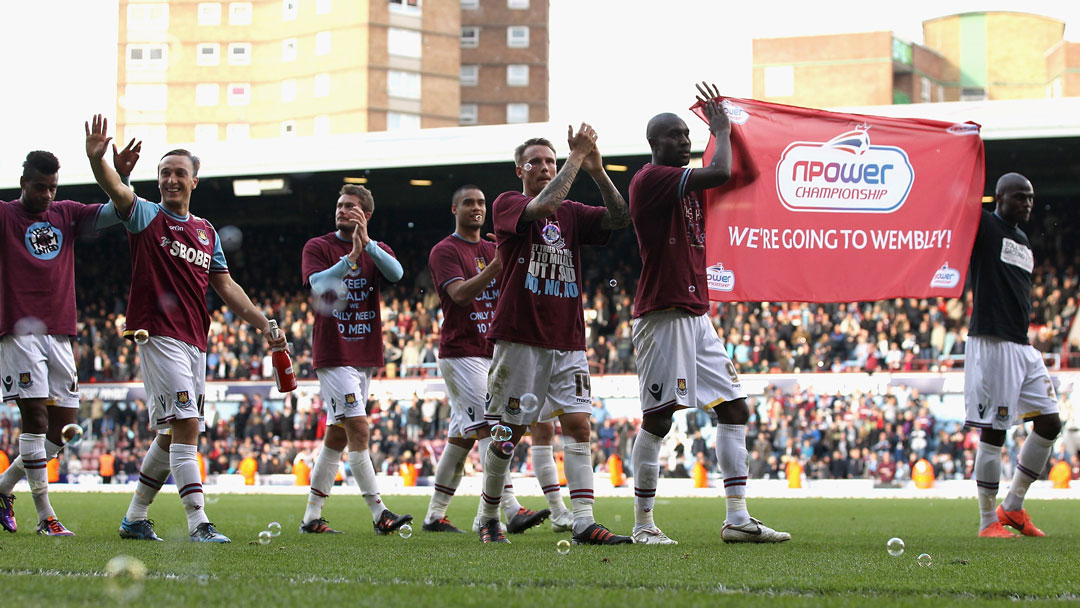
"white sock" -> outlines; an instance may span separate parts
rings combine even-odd
[[[481,500],[481,511],[480,515],[481,523],[499,519],[499,509],[501,498],[505,485],[505,481],[510,462],[510,457],[496,454],[490,447],[485,453]]]
[[[445,448],[439,459],[435,472],[434,488],[425,519],[426,524],[443,518],[460,482],[463,475],[465,461],[470,450],[452,443],[447,443]]]
[[[996,522],[996,498],[999,488],[1001,473],[1001,447],[993,445],[980,441],[977,449],[973,474],[977,484],[980,515],[980,530]]]
[[[39,522],[55,516],[48,498],[47,456],[45,448],[45,434],[23,433],[19,439],[19,450],[23,465],[38,515]]]
[[[380,515],[387,508],[382,501],[378,488],[374,470],[368,449],[361,451],[350,451],[348,458],[352,472],[360,488],[365,501],[370,509],[373,521],[378,521]]]
[[[1048,439],[1032,432],[1024,443],[1017,457],[1016,468],[1009,491],[1003,500],[1002,506],[1005,511],[1017,511],[1023,508],[1023,502],[1030,484],[1039,477],[1048,460],[1054,443],[1054,439]]]
[[[745,495],[748,472],[747,450],[745,445],[746,425],[718,424],[716,430],[715,449],[719,465],[724,478],[726,498],[727,523],[736,526],[748,523],[750,518],[746,508]]]
[[[479,439],[477,443],[480,466],[486,471],[486,456],[493,440],[489,436]],[[483,513],[484,501],[481,499],[478,503],[476,521],[483,521]]]
[[[310,477],[310,488],[307,505],[302,523],[306,524],[320,518],[324,502],[332,490],[333,484],[341,459],[342,451],[330,449],[324,445],[318,455]]]
[[[534,445],[531,449],[531,457],[534,473],[548,503],[551,511],[552,519],[556,519],[563,514],[569,512],[562,498],[557,466],[554,459],[552,446],[540,446]]]
[[[15,458],[10,464],[8,468],[0,475],[0,494],[12,494],[14,485],[24,477],[25,473],[21,455]],[[57,455],[62,447],[50,441],[46,438],[44,441],[46,457],[46,462]]]
[[[653,511],[659,474],[659,454],[663,438],[650,433],[642,428],[639,431],[632,450],[632,458],[635,492],[634,504],[635,508],[635,530],[654,526]]]
[[[570,492],[571,506],[574,519],[573,533],[579,533],[595,522],[593,514],[594,493],[593,474],[590,444],[586,442],[579,443],[565,443],[564,448],[564,468]]]
[[[187,517],[189,532],[193,532],[198,525],[209,521],[204,509],[204,495],[200,472],[198,466],[196,445],[179,444],[174,441],[170,447],[170,463],[173,476]]]
[[[132,522],[148,519],[148,509],[168,477],[171,470],[171,455],[154,440],[147,451],[141,465],[137,485],[125,518]]]
[[[508,523],[518,513],[522,506],[516,498],[514,491],[511,472],[508,467],[504,479],[504,486],[500,504],[506,520]]]

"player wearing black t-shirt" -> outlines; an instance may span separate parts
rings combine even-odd
[[[1044,468],[1061,427],[1054,388],[1040,352],[1029,344],[1027,333],[1031,308],[1031,274],[1034,262],[1029,240],[1017,225],[1030,219],[1034,195],[1031,183],[1019,173],[1007,173],[996,184],[996,208],[994,212],[983,211],[971,258],[971,281],[974,303],[966,351],[965,374],[966,425],[980,429],[981,437],[976,457],[974,475],[977,483],[980,512],[980,537],[1013,537],[1004,526],[1011,526],[1028,536],[1045,536],[1030,520],[1022,504],[1028,488]],[[1033,421],[1033,431],[1021,447],[1010,489],[1000,506],[995,507],[1001,472],[1001,451],[1008,429],[1029,420]]]

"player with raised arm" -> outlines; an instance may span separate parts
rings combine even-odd
[[[397,282],[404,274],[390,246],[370,238],[368,224],[374,210],[373,196],[365,187],[347,184],[340,191],[335,210],[335,231],[309,240],[304,247],[302,257],[302,279],[319,301],[313,333],[313,365],[319,380],[321,396],[327,411],[327,426],[323,444],[312,472],[308,503],[300,528],[300,533],[336,533],[321,515],[324,501],[330,493],[343,451],[349,449],[348,462],[370,511],[375,532],[386,536],[412,520],[412,515],[395,515],[382,502],[368,448],[369,428],[366,407],[371,377],[384,364],[380,304],[381,281]]]
[[[1011,526],[1027,536],[1046,536],[1032,522],[1023,504],[1029,485],[1042,473],[1062,426],[1053,384],[1040,352],[1030,345],[1028,337],[1034,258],[1028,238],[1018,225],[1030,219],[1034,197],[1032,184],[1019,173],[1007,173],[999,178],[995,191],[996,209],[992,212],[983,210],[971,257],[970,271],[973,306],[965,355],[964,381],[967,426],[980,429],[980,442],[977,449],[974,469],[980,513],[980,537],[1007,538],[1015,535],[1004,527]],[[1001,504],[995,508],[1001,473],[1001,454],[1007,430],[1030,420],[1034,426],[1019,452],[1010,489]]]
[[[635,300],[633,332],[643,418],[632,452],[635,490],[635,544],[677,544],[657,527],[653,518],[661,442],[671,428],[673,411],[685,408],[713,409],[718,418],[715,441],[716,456],[724,479],[727,515],[720,535],[725,542],[780,542],[790,540],[788,533],[775,531],[748,515],[745,498],[748,465],[745,441],[749,410],[736,370],[708,316],[709,305],[706,278],[703,190],[725,184],[731,176],[730,122],[717,99],[719,92],[707,85],[698,88],[717,148],[709,165],[698,169],[685,168],[690,159],[689,129],[683,120],[671,113],[658,114],[649,121],[646,133],[653,159],[634,175],[630,187],[630,210],[637,233],[642,263]]]
[[[570,156],[558,171],[553,144],[542,138],[529,139],[515,149],[516,175],[522,180],[523,192],[503,192],[493,204],[494,223],[503,269],[496,315],[488,337],[495,342],[492,364],[488,377],[488,400],[485,417],[491,422],[507,425],[512,429],[511,445],[517,443],[530,423],[559,418],[565,439],[565,464],[574,521],[572,542],[578,544],[618,544],[631,542],[630,537],[614,535],[593,518],[593,474],[590,444],[592,404],[588,365],[585,353],[584,315],[581,296],[581,246],[605,244],[612,230],[629,226],[630,218],[626,203],[605,172],[592,127],[583,123],[578,130],[568,129]],[[511,455],[494,442],[485,454],[482,497],[483,520],[479,535],[483,542],[508,542],[498,526],[498,510]],[[601,191],[604,207],[586,205],[564,199],[581,168],[587,172]]]
[[[433,532],[463,532],[450,523],[446,511],[461,480],[466,459],[474,443],[479,442],[480,454],[485,454],[491,441],[489,427],[484,417],[484,394],[493,348],[487,337],[488,329],[493,321],[500,290],[497,283],[503,264],[497,255],[495,243],[481,238],[480,232],[486,217],[487,208],[484,194],[477,186],[467,185],[459,188],[452,197],[451,210],[455,217],[455,231],[434,246],[429,255],[429,266],[445,318],[440,333],[438,366],[445,382],[451,407],[447,443],[435,469],[434,489],[422,530]],[[509,533],[519,533],[540,523],[550,514],[549,510],[534,511],[521,506],[514,495],[511,478],[507,475],[501,502]]]
[[[190,541],[222,543],[230,542],[209,520],[204,509],[203,491],[197,457],[198,436],[204,430],[203,409],[209,317],[206,305],[206,291],[211,285],[229,308],[263,334],[269,348],[285,347],[285,337],[271,334],[268,320],[230,275],[216,233],[209,221],[190,213],[191,196],[198,184],[199,159],[185,149],[167,151],[158,162],[157,178],[162,201],[156,204],[137,196],[102,159],[111,139],[107,134],[107,121],[99,114],[85,125],[87,155],[96,181],[112,200],[105,206],[118,217],[129,233],[132,277],[124,336],[138,340],[142,375],[148,402],[150,428],[159,432],[144,458],[133,498],[119,530],[121,538],[159,540],[147,515],[149,506],[171,471],[186,513]]]
[[[58,186],[59,160],[48,151],[32,151],[26,156],[20,181],[21,191],[19,200],[0,203],[0,245],[5,253],[0,258],[0,373],[3,401],[17,401],[22,422],[18,456],[0,478],[0,527],[13,534],[18,529],[13,509],[13,486],[26,474],[38,515],[38,535],[73,536],[56,518],[49,500],[46,463],[63,449],[62,428],[76,422],[79,408],[78,379],[72,345],[76,330],[76,300],[74,286],[74,251],[76,239],[120,222],[100,204],[85,205],[71,200],[54,201]],[[121,152],[113,148],[115,169],[126,179],[137,161],[141,145],[132,140]]]

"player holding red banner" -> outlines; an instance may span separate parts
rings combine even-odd
[[[348,447],[350,467],[371,513],[375,533],[387,535],[413,519],[411,515],[397,515],[386,508],[381,498],[369,452],[369,425],[366,410],[370,381],[376,369],[384,364],[380,307],[380,286],[383,279],[396,283],[404,274],[390,246],[370,238],[367,225],[375,209],[372,193],[362,186],[347,184],[340,191],[336,204],[335,231],[309,240],[305,245],[302,256],[302,276],[317,298],[337,297],[331,311],[319,307],[313,331],[313,364],[320,383],[320,392],[327,410],[326,429],[323,445],[312,472],[308,503],[300,529],[300,533],[336,533],[321,515],[323,504],[331,489],[343,451]]]
[[[22,422],[18,456],[0,477],[0,528],[15,534],[17,526],[13,509],[13,486],[26,474],[38,516],[37,534],[55,536],[73,536],[57,519],[49,501],[46,463],[63,450],[62,428],[77,421],[79,406],[78,380],[71,340],[76,333],[76,304],[74,276],[74,251],[76,238],[119,223],[119,219],[102,205],[55,200],[60,163],[50,151],[31,151],[23,164],[20,199],[0,204],[0,239],[4,253],[0,258],[0,374],[3,385],[2,400],[17,402]],[[127,178],[138,159],[141,145],[133,140],[119,153],[113,145],[113,158],[117,171]]]
[[[584,319],[581,295],[580,246],[605,244],[612,230],[629,226],[630,216],[625,202],[605,172],[592,127],[583,123],[576,133],[569,128],[570,155],[558,173],[554,147],[547,139],[529,139],[515,149],[516,174],[522,179],[522,192],[501,193],[492,206],[500,260],[503,265],[500,296],[489,338],[496,341],[488,381],[487,421],[509,425],[513,432],[511,442],[517,444],[529,424],[559,418],[565,437],[565,468],[574,519],[572,543],[579,544],[619,544],[632,542],[630,538],[613,534],[593,519],[593,474],[590,445],[592,400],[585,350]],[[508,542],[498,527],[498,511],[510,455],[497,448],[494,442],[485,455],[482,497],[483,521],[479,535],[483,542]],[[606,207],[590,206],[564,199],[580,169],[586,170],[600,190]]]
[[[980,442],[976,454],[974,476],[977,484],[980,513],[980,537],[1008,538],[1015,535],[1003,526],[1013,526],[1025,536],[1046,536],[1032,523],[1023,503],[1028,488],[1045,467],[1061,427],[1054,387],[1041,355],[1029,342],[1027,334],[1031,309],[1031,277],[1034,261],[1028,237],[1017,225],[1030,219],[1034,196],[1032,184],[1020,174],[1008,173],[999,178],[995,192],[996,208],[994,212],[983,210],[971,257],[973,307],[966,350],[965,379],[966,425],[980,429]],[[1007,430],[1029,420],[1033,422],[1033,430],[1020,449],[1010,490],[1000,505],[995,507],[1001,472],[1001,453]]]
[[[486,201],[483,193],[477,186],[465,185],[453,194],[451,209],[455,217],[455,231],[433,247],[429,256],[429,265],[444,315],[440,338],[438,366],[445,381],[451,409],[447,443],[435,470],[434,489],[422,530],[433,532],[462,532],[446,518],[445,513],[461,479],[465,460],[474,443],[479,442],[480,454],[485,454],[491,441],[488,422],[484,418],[484,398],[486,378],[490,368],[493,346],[486,336],[494,315],[500,291],[497,282],[502,270],[502,263],[497,254],[495,243],[481,238],[480,233],[486,217]],[[533,511],[522,506],[515,497],[511,480],[508,474],[501,502],[510,533],[519,533],[540,523],[550,514],[550,510]],[[479,530],[480,513],[474,526]]]
[[[107,205],[129,232],[132,272],[125,336],[134,339],[137,332],[149,335],[139,347],[141,372],[149,404],[150,427],[159,433],[146,454],[133,500],[119,530],[121,538],[159,540],[146,511],[170,472],[174,477],[187,517],[190,541],[228,543],[230,539],[218,532],[205,513],[202,484],[197,458],[197,438],[204,428],[203,408],[209,316],[206,306],[206,290],[211,285],[230,309],[262,332],[270,348],[285,347],[285,336],[271,336],[268,320],[230,275],[216,233],[210,222],[189,213],[191,195],[198,183],[199,159],[181,148],[167,152],[158,163],[158,186],[163,201],[158,205],[138,197],[102,159],[111,139],[107,134],[107,121],[99,114],[86,124],[86,152],[96,180],[112,201]]]
[[[689,127],[677,115],[666,113],[653,117],[646,128],[653,160],[636,173],[630,184],[630,209],[638,238],[643,267],[638,283],[634,311],[633,340],[636,352],[643,418],[632,452],[635,489],[635,544],[677,544],[655,525],[653,515],[661,442],[671,428],[673,410],[691,407],[714,410],[718,416],[715,450],[725,484],[727,516],[720,535],[725,542],[783,542],[791,539],[789,534],[771,529],[749,515],[745,500],[748,466],[745,442],[749,409],[735,369],[708,316],[709,305],[706,278],[703,190],[725,184],[731,176],[730,121],[716,98],[719,93],[705,85],[702,102],[716,146],[711,165],[697,169],[684,169],[690,159]]]

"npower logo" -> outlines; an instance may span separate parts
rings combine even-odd
[[[793,142],[784,150],[776,169],[776,182],[779,199],[785,207],[792,211],[816,212],[891,213],[899,209],[907,199],[914,181],[914,171],[906,152],[900,147],[872,145],[866,125],[854,130],[843,133],[826,142]]]
[[[707,267],[707,286],[709,290],[729,292],[734,290],[735,283],[735,276],[733,271],[725,269],[722,263]]]
[[[950,268],[948,262],[945,262],[942,267],[936,270],[930,284],[931,287],[942,288],[952,288],[957,286],[961,280],[960,272],[954,268]]]

